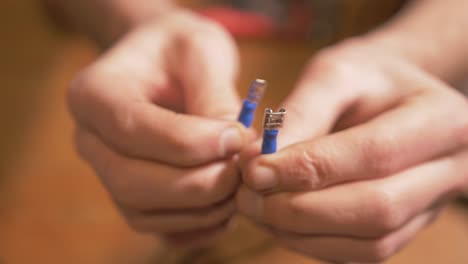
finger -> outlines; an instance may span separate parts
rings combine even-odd
[[[346,107],[351,104],[354,96],[350,94],[340,93],[332,90],[333,86],[329,88],[318,80],[312,80],[311,74],[306,74],[302,79],[297,87],[282,104],[288,112],[288,118],[285,119],[285,124],[281,131],[281,136],[278,140],[278,146],[286,146],[295,142],[319,136],[327,133],[333,126],[337,118]],[[246,168],[250,161],[261,154],[261,146],[262,142],[260,138],[252,144],[244,148],[240,154],[239,165],[240,168]],[[268,184],[269,179],[265,179],[265,183],[257,177],[249,177],[249,175],[244,177],[245,182],[255,188],[262,189],[264,184]],[[323,113],[319,110],[324,106],[328,110]],[[314,124],[312,125],[304,125],[306,124]]]
[[[397,70],[391,67],[366,63],[359,54],[365,54],[370,51],[369,49],[362,51],[362,44],[355,40],[350,40],[332,49],[324,50],[314,57],[307,67],[299,83],[290,96],[281,105],[288,110],[288,116],[283,129],[280,145],[284,146],[304,140],[314,138],[329,132],[338,125],[348,125],[352,122],[367,120],[393,106],[405,96],[419,90],[419,87],[407,87],[403,90],[398,87],[394,87],[394,83],[388,80],[388,74],[394,75],[403,68],[407,72],[411,72],[413,76],[422,75],[406,65],[400,65]],[[389,73],[383,76],[384,71]]]
[[[467,103],[465,99],[453,94],[427,93],[413,99],[393,110],[389,111],[366,123],[319,139],[309,141],[291,146],[272,155],[266,155],[253,159],[243,170],[243,178],[245,183],[255,190],[275,189],[290,191],[319,189],[332,185],[345,182],[382,177],[459,148],[467,143],[468,128]]]
[[[146,233],[173,234],[192,233],[214,228],[225,224],[234,214],[236,206],[232,197],[219,203],[206,208],[182,210],[163,210],[141,211],[135,210],[131,208],[120,207],[130,226],[134,228],[135,230]]]
[[[279,147],[283,147],[301,141],[317,137],[326,134],[331,130],[341,114],[356,101],[360,93],[346,89],[341,89],[342,87],[335,82],[336,78],[328,78],[329,75],[324,75],[318,66],[311,66],[305,73],[292,93],[280,104],[284,108],[288,110],[288,115],[284,122],[284,126],[281,132],[281,137],[278,142]]]
[[[460,193],[467,181],[466,176],[468,169],[468,150],[424,164],[385,178],[339,185],[317,191],[297,193],[277,193],[269,195],[261,195],[244,186],[239,191],[236,198],[239,209],[242,213],[254,219],[258,222],[291,232],[315,235],[334,235],[372,238],[379,237],[399,228],[416,215],[444,199],[455,193]]]
[[[437,210],[431,210],[416,217],[404,226],[392,233],[380,238],[374,239],[364,239],[340,237],[320,237],[295,235],[272,231],[276,235],[283,245],[291,249],[312,257],[334,262],[358,262],[373,263],[383,261],[396,253],[408,243],[417,233],[431,222],[437,214]]]
[[[211,22],[201,20],[202,25],[198,27],[190,35],[186,34],[176,39],[175,48],[170,50],[174,53],[169,55],[169,69],[180,82],[183,87],[186,109],[187,113],[213,118],[217,118],[229,120],[235,120],[239,112],[240,108],[239,98],[234,85],[238,70],[238,56],[234,42],[230,36],[219,26]]]
[[[108,73],[96,73],[97,69],[92,76],[87,75],[77,82],[69,95],[71,108],[80,123],[92,130],[107,144],[121,152],[132,157],[159,161],[181,166],[191,166],[198,165],[215,160],[225,158],[239,151],[248,137],[246,129],[237,123],[210,119],[177,113],[161,108],[134,94],[132,88],[123,89],[120,85],[129,85],[124,82],[114,82],[114,77]],[[114,88],[112,92],[101,87]]]
[[[77,132],[77,144],[81,155],[90,162],[105,185],[109,190],[116,202],[126,207],[141,211],[154,210],[206,208],[224,200],[235,192],[239,182],[239,173],[234,164],[227,162],[220,162],[189,169],[179,168],[155,162],[127,158],[113,151],[104,144],[93,134],[82,129]]]

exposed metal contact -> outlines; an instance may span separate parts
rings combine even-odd
[[[267,86],[267,82],[265,80],[261,79],[255,79],[251,84],[248,92],[247,99],[248,100],[252,102],[256,102],[260,101],[263,96]]]
[[[263,128],[269,130],[281,128],[283,124],[284,119],[287,112],[284,108],[281,108],[278,112],[274,112],[272,109],[268,108],[265,111],[264,117]]]

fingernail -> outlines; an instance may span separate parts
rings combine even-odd
[[[221,140],[220,138],[221,144],[221,154],[224,158],[224,156],[233,154],[239,152],[241,148],[243,143],[243,139],[241,131],[239,127],[235,126],[234,126],[225,130],[221,136]]]
[[[257,190],[266,190],[275,188],[278,184],[278,179],[276,175],[274,170],[270,167],[260,166],[253,170],[253,177],[251,177],[253,186],[252,187]]]
[[[263,200],[262,196],[254,192],[249,189],[244,187],[245,188],[242,188],[238,195],[239,195],[238,200],[238,205],[241,212],[245,214],[245,215],[254,219],[257,220],[261,219],[263,214]]]

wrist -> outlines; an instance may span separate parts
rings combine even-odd
[[[468,63],[464,60],[468,57],[465,51],[459,50],[457,46],[451,48],[439,42],[435,38],[432,42],[424,38],[419,38],[417,35],[410,32],[380,32],[369,37],[371,40],[388,52],[405,59],[416,66],[435,77],[456,87],[460,87],[466,79],[466,73],[468,69]]]
[[[460,0],[450,1],[452,2],[424,0],[425,1],[413,1],[394,19],[378,30],[373,32],[368,35],[369,38],[390,50],[399,54],[415,64],[422,69],[436,77],[455,86],[459,87],[465,79],[468,68],[468,51],[466,48],[468,41],[466,28],[468,25],[468,21],[465,10],[468,8],[468,2]],[[446,18],[450,15],[450,19]]]

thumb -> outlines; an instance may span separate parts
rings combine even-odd
[[[223,31],[220,27],[210,23],[204,23],[203,28],[195,33],[192,33],[183,40],[182,52],[177,57],[177,62],[172,64],[180,67],[175,70],[177,77],[181,84],[185,102],[185,109],[187,113],[212,118],[233,120],[237,117],[240,107],[239,97],[235,88],[235,81],[238,70],[238,55],[233,41],[228,34]]]

